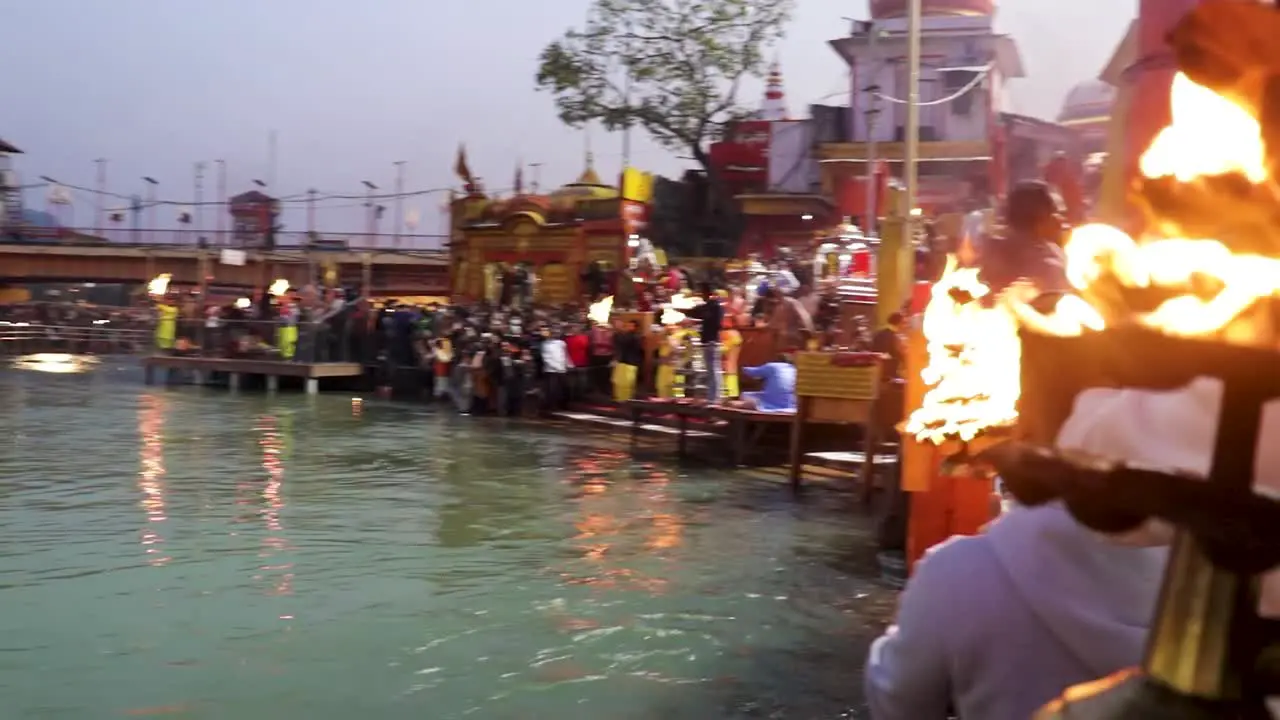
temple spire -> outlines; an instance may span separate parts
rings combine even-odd
[[[603,185],[602,181],[594,168],[594,156],[592,151],[591,140],[589,129],[584,129],[584,171],[575,184],[584,185],[594,185],[598,186]]]
[[[783,78],[779,61],[776,57],[771,64],[766,78],[765,95],[757,118],[763,120],[776,121],[789,119],[785,98]]]

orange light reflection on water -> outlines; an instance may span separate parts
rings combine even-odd
[[[266,594],[281,596],[293,595],[293,562],[274,563],[270,560],[281,552],[290,549],[289,541],[282,535],[284,529],[280,513],[285,505],[282,490],[285,473],[283,458],[286,443],[281,428],[281,423],[274,415],[259,416],[255,429],[259,434],[258,444],[262,455],[261,465],[265,473],[265,482],[262,488],[259,514],[263,519],[266,531],[259,556],[265,562],[259,569],[264,573],[257,578],[273,576]],[[293,615],[280,615],[281,619],[293,619]]]
[[[575,585],[587,585],[600,590],[632,589],[658,595],[667,592],[669,580],[643,572],[639,564],[655,559],[670,560],[669,553],[684,543],[684,521],[678,513],[671,511],[672,503],[668,487],[671,478],[664,472],[654,470],[641,480],[630,478],[614,483],[611,477],[633,462],[628,454],[607,451],[574,460],[574,473],[564,481],[580,490],[577,500],[579,517],[574,523],[575,534],[573,541],[580,554],[571,567],[557,571],[563,582]]]
[[[163,395],[143,395],[138,414],[138,431],[140,438],[140,468],[136,484],[142,496],[139,502],[146,516],[147,524],[140,530],[140,542],[151,566],[163,566],[172,559],[163,552],[164,539],[158,526],[167,520],[164,479],[166,472],[164,457],[164,426],[167,404]]]

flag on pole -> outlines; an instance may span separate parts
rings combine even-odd
[[[468,164],[465,147],[465,145],[460,144],[458,150],[454,171],[458,178],[462,180],[465,184],[469,186],[475,182]],[[468,186],[468,190],[472,189]]]

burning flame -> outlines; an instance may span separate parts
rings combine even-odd
[[[922,321],[929,361],[920,376],[929,387],[920,408],[911,414],[904,429],[922,442],[970,441],[987,429],[1011,426],[1017,419],[1016,403],[1020,395],[1020,344],[1016,334],[1020,324],[1052,334],[1073,335],[1106,327],[1101,303],[1090,303],[1106,285],[1126,289],[1158,288],[1179,293],[1146,313],[1129,313],[1125,319],[1171,335],[1219,338],[1228,341],[1249,341],[1254,331],[1235,322],[1264,298],[1280,295],[1280,259],[1234,252],[1218,240],[1182,238],[1165,222],[1163,237],[1133,238],[1116,228],[1098,223],[1075,228],[1065,247],[1067,277],[1081,295],[1062,297],[1050,313],[1040,313],[1028,304],[1038,291],[1018,284],[993,299],[974,268],[958,267],[953,257],[933,291]],[[1236,173],[1255,185],[1268,182],[1261,126],[1248,110],[1179,73],[1171,86],[1172,123],[1161,131],[1140,159],[1140,170],[1146,178],[1171,177],[1182,184],[1208,177]]]
[[[589,306],[587,316],[589,320],[595,323],[603,325],[609,325],[613,302],[613,296],[609,296]]]
[[[671,298],[669,304],[672,309],[677,310],[689,310],[704,304],[705,301],[701,298],[684,293],[680,293]]]
[[[273,281],[273,282],[268,289],[269,294],[275,297],[279,297],[284,295],[288,292],[290,285],[288,279],[280,278]]]
[[[685,314],[678,311],[669,306],[664,308],[660,318],[661,325],[678,325],[684,322],[688,318]]]
[[[170,273],[164,273],[157,276],[148,282],[147,290],[149,295],[158,297],[166,295],[172,278]]]

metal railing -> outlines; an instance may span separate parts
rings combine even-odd
[[[88,325],[63,325],[34,323],[19,321],[0,321],[0,355],[14,356],[41,353],[100,354],[129,354],[143,352],[151,347],[152,333],[151,328],[132,326],[127,327],[113,326],[108,321],[97,321]]]
[[[148,349],[154,353],[203,358],[248,359],[310,363],[343,362],[361,362],[371,353],[366,335],[352,332],[354,326],[350,318],[325,321],[286,322],[279,320],[245,320],[222,318],[215,320],[193,319],[179,319],[176,323],[159,320],[148,342]]]
[[[0,235],[0,242],[17,242],[26,244],[88,246],[101,244],[198,248],[203,240],[205,246],[213,249],[228,248],[255,250],[265,249],[261,233],[246,234],[229,231],[197,231],[187,228],[166,229],[92,228],[70,228],[24,227],[16,229],[6,229]],[[275,235],[274,250],[300,250],[309,248],[322,251],[422,251],[445,252],[448,247],[448,236],[434,234],[332,233],[280,232]]]

